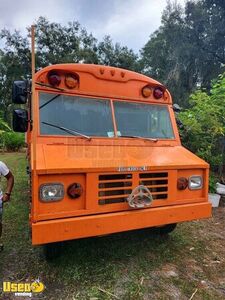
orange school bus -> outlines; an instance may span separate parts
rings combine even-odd
[[[175,223],[209,217],[211,213],[211,206],[208,202],[208,177],[209,167],[207,163],[186,149],[181,145],[173,109],[171,96],[168,90],[160,83],[153,79],[131,71],[107,66],[80,64],[59,64],[44,68],[35,74],[32,85],[32,97],[30,97],[29,83],[18,81],[13,84],[13,103],[28,104],[28,109],[14,109],[13,127],[15,131],[27,132],[28,154],[30,163],[31,185],[31,199],[30,224],[32,231],[32,245],[55,245],[51,243],[150,227],[160,227],[162,232],[173,231]]]

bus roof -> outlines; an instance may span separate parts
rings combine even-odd
[[[58,89],[65,90],[70,93],[82,94],[96,96],[126,99],[133,99],[145,101],[158,102],[171,103],[171,97],[168,91],[161,83],[147,76],[128,70],[109,66],[90,64],[80,64],[70,63],[68,64],[57,64],[46,67],[37,72],[34,77],[35,81],[39,86],[35,87],[38,89],[45,90],[49,88],[45,86],[49,83],[49,74],[58,74],[62,80]],[[164,97],[161,99],[154,99],[153,95],[147,99],[143,95],[142,89],[147,86],[150,87],[154,93],[154,88],[161,88],[164,92]],[[68,89],[65,85],[65,78],[71,75],[79,79],[79,83],[75,89]]]

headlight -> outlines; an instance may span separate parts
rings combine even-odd
[[[47,184],[42,184],[40,187],[39,192],[40,196],[40,200],[47,202],[56,201],[62,200],[64,196],[64,188],[63,184],[59,183],[49,183]]]
[[[202,176],[194,175],[196,176],[191,176],[189,179],[189,185],[188,183],[189,189],[193,190],[197,189],[201,189],[203,185],[203,181]]]

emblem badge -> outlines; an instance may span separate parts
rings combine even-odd
[[[140,185],[136,187],[128,197],[127,200],[130,207],[135,208],[143,208],[151,205],[151,203],[153,200],[151,193],[147,187],[143,185]]]

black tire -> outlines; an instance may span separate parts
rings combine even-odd
[[[53,243],[45,244],[43,247],[43,249],[44,255],[47,261],[51,261],[61,256],[62,250],[62,243],[60,242],[56,242],[58,243]]]
[[[168,224],[161,227],[158,227],[157,229],[159,233],[159,234],[164,235],[168,234],[175,230],[175,229],[177,225],[176,223],[171,223],[173,224]]]

